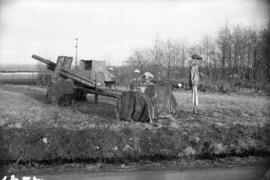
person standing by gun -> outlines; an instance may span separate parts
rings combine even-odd
[[[193,113],[196,114],[197,112],[197,107],[199,103],[198,100],[198,93],[197,88],[199,84],[199,70],[198,66],[199,62],[198,61],[203,59],[202,57],[195,53],[191,58],[192,58],[191,66],[190,70],[190,74],[189,79],[190,85],[192,88],[192,95],[193,109]]]

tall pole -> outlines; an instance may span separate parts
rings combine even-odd
[[[75,48],[76,52],[75,50],[75,70],[77,70],[77,54],[78,42],[78,38],[75,38],[76,43]]]

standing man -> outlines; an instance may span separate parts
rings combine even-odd
[[[199,71],[198,67],[199,61],[203,59],[202,57],[195,53],[196,54],[193,54],[191,58],[192,58],[190,73],[190,84],[192,88],[192,96],[193,108],[193,112],[194,114],[197,113],[197,105],[199,104],[198,101],[198,94],[197,87],[199,84]]]
[[[137,86],[138,86],[140,73],[140,70],[136,69],[135,68],[133,75],[132,74],[132,79],[130,85],[130,90],[131,90],[135,91]]]

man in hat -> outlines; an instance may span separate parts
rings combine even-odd
[[[192,96],[193,108],[193,112],[194,114],[197,113],[198,98],[198,94],[197,87],[199,83],[199,72],[198,65],[199,61],[203,59],[202,57],[197,54],[195,54],[191,57],[192,59],[190,71],[190,74],[189,79],[190,77],[190,82],[192,89]]]

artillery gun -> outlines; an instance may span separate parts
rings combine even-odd
[[[52,79],[47,89],[46,99],[48,103],[63,105],[72,105],[75,99],[80,99],[85,98],[87,94],[95,94],[95,102],[98,102],[98,95],[110,97],[117,99],[115,110],[118,119],[128,121],[153,122],[152,120],[169,115],[175,111],[177,104],[174,96],[172,93],[170,84],[157,82],[148,84],[135,84],[136,88],[128,91],[107,90],[97,86],[97,81],[93,80],[81,75],[77,72],[70,70],[73,57],[59,56],[56,63],[36,55],[32,55],[32,58],[46,64],[48,69],[53,71]]]
[[[54,71],[52,78],[52,80],[48,86],[47,91],[46,98],[47,102],[52,103],[63,104],[62,100],[71,99],[70,101],[64,103],[64,105],[71,105],[73,98],[80,99],[84,99],[87,93],[95,95],[95,101],[98,102],[98,95],[106,96],[116,98],[120,97],[120,92],[114,91],[114,92],[102,89],[97,86],[97,82],[91,80],[87,78],[76,73],[70,69],[73,57],[62,56],[58,56],[57,63],[55,63],[49,60],[36,55],[32,55],[32,59],[33,58],[41,62],[46,64],[48,69]]]

